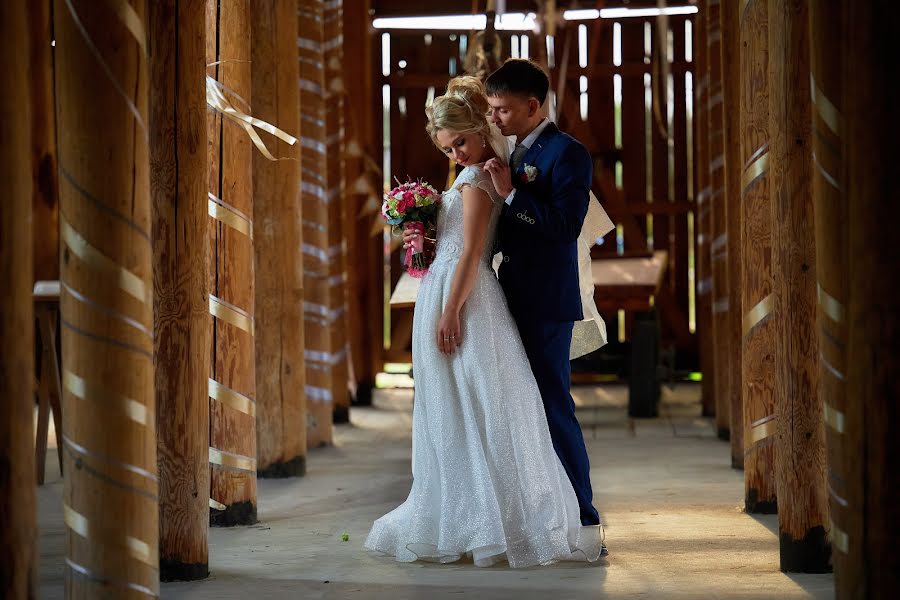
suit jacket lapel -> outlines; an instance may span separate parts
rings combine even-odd
[[[517,169],[517,173],[520,174],[524,172],[524,166],[527,164],[535,164],[536,159],[547,145],[552,137],[559,133],[558,127],[551,121],[544,129],[525,154]]]

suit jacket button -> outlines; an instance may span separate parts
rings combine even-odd
[[[504,256],[503,258],[503,262],[509,262],[510,258],[509,256]]]

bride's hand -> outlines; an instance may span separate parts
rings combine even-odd
[[[452,355],[456,349],[461,343],[461,328],[459,311],[448,308],[445,310],[440,319],[437,334],[437,344],[440,351],[445,354]]]
[[[509,166],[505,164],[496,158],[492,158],[485,163],[484,168],[490,175],[495,189],[501,197],[507,197],[513,190],[511,170]]]
[[[402,234],[403,244],[403,248],[406,249],[411,246],[413,241],[421,235],[417,229],[410,227],[409,222],[404,228]]]

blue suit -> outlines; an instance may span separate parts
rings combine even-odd
[[[511,204],[504,208],[498,230],[498,250],[504,255],[498,274],[508,305],[517,325],[542,397],[554,447],[572,483],[579,501],[582,524],[589,525],[599,524],[599,515],[593,506],[587,453],[570,392],[570,373],[569,353],[574,322],[583,318],[578,275],[577,242],[587,211],[593,170],[591,157],[583,145],[551,123],[541,133],[525,154],[512,177],[516,192]]]

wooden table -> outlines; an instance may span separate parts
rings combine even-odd
[[[421,278],[414,278],[404,271],[399,280],[392,294],[389,302],[391,309],[410,309],[414,308],[416,299],[421,282]]]
[[[660,328],[653,300],[659,293],[666,270],[668,258],[667,252],[660,250],[653,253],[652,257],[640,258],[622,258],[600,259],[592,261],[592,270],[595,288],[594,296],[599,312],[608,314],[623,309],[634,313],[634,326],[632,330],[629,377],[629,417],[656,417],[660,393],[659,377],[657,373],[659,360]]]
[[[659,293],[667,265],[668,255],[665,250],[654,251],[652,258],[624,258],[596,259],[592,261],[592,272],[595,289],[595,301],[600,312],[613,312],[620,309],[638,311],[648,311],[652,306],[651,298]]]
[[[602,313],[621,309],[630,310],[648,310],[651,306],[650,298],[659,293],[665,272],[668,256],[666,251],[660,250],[653,253],[653,257],[643,258],[626,258],[596,259],[592,261],[592,273],[595,290],[595,302]],[[404,271],[393,291],[389,302],[392,309],[410,309],[414,307],[421,279],[414,278]]]

